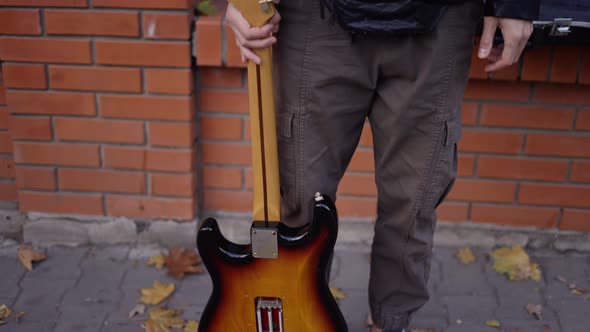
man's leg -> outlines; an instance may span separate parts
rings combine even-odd
[[[456,144],[460,136],[460,108],[463,92],[467,82],[473,44],[473,35],[477,21],[481,17],[482,5],[478,0],[449,7],[433,33],[409,37],[392,38],[382,44],[382,57],[380,79],[374,106],[369,116],[373,134],[376,163],[376,181],[378,189],[378,213],[372,250],[369,295],[372,315],[376,326],[389,330],[407,327],[412,314],[426,303],[429,297],[427,286],[431,257],[433,234],[436,221],[435,210],[452,186],[456,175]]]

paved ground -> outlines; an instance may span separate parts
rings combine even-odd
[[[7,304],[15,310],[27,312],[18,326],[13,320],[0,327],[0,332],[43,332],[47,331],[70,332],[113,332],[142,331],[141,320],[130,320],[127,313],[137,304],[140,288],[150,287],[154,280],[176,282],[177,290],[165,304],[171,307],[184,310],[184,319],[198,319],[211,288],[207,275],[190,276],[181,281],[167,277],[165,273],[145,264],[148,251],[121,247],[101,248],[72,248],[54,247],[47,250],[49,259],[35,266],[34,272],[26,272],[14,256],[14,250],[0,251],[0,304]],[[572,295],[565,284],[555,278],[559,275],[581,288],[590,288],[590,259],[589,255],[573,254],[560,255],[555,252],[532,252],[532,260],[539,263],[543,272],[543,281],[511,282],[491,270],[489,261],[484,250],[476,250],[477,261],[469,266],[461,265],[454,256],[456,249],[438,247],[433,262],[430,286],[433,292],[432,300],[417,315],[412,328],[451,332],[522,331],[549,331],[582,332],[590,331],[590,299],[585,295]],[[338,248],[330,286],[342,288],[347,297],[339,302],[352,332],[367,332],[364,324],[367,313],[367,290],[368,254],[360,250],[349,248]],[[539,321],[529,316],[525,309],[526,303],[543,304],[544,319]],[[498,319],[503,326],[499,329],[485,326],[486,320]]]

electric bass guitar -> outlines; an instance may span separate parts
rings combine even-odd
[[[280,222],[280,191],[273,92],[271,48],[255,50],[262,60],[261,66],[249,61],[248,68],[248,84],[251,127],[253,181],[253,221],[250,232],[252,243],[247,245],[232,243],[223,236],[215,219],[209,218],[203,221],[198,229],[197,244],[199,253],[212,279],[213,289],[199,324],[199,332],[347,332],[347,326],[340,310],[330,291],[326,274],[337,237],[337,212],[330,198],[318,192],[309,207],[313,209],[313,220],[301,228],[291,228]],[[261,0],[233,0],[232,2],[252,26],[264,26],[275,13],[274,3]]]

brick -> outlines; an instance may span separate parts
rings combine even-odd
[[[200,83],[202,87],[236,88],[244,86],[244,70],[241,69],[231,68],[200,67],[199,70]]]
[[[531,207],[519,206],[491,205],[477,204],[473,204],[471,208],[471,221],[478,223],[489,223],[499,225],[506,225],[522,227],[556,228],[560,213],[560,208],[554,208]]]
[[[561,134],[528,134],[525,151],[527,154],[534,155],[568,156],[575,157],[590,157],[590,136],[585,136]]]
[[[374,198],[349,197],[345,196],[339,196],[336,201],[336,205],[339,216],[354,217],[368,218],[372,218],[376,215],[377,209],[377,200]]]
[[[583,231],[585,232],[590,231],[590,210],[586,210],[572,209],[566,208],[563,213],[562,220],[560,225],[560,229],[565,230]]]
[[[539,48],[532,50],[527,50],[523,55],[522,73],[521,78],[524,81],[540,81],[538,82],[546,81],[548,77],[548,70],[550,66],[551,58],[551,53],[552,49],[546,45],[545,47]]]
[[[16,201],[17,199],[17,188],[15,183],[11,182],[0,182],[0,201]]]
[[[450,202],[444,201],[437,209],[437,215],[438,219],[442,221],[457,222],[464,222],[468,220],[468,216],[469,206],[467,203],[462,203]]]
[[[161,196],[190,197],[192,196],[196,188],[196,182],[193,174],[175,174],[153,173],[151,175],[151,194]]]
[[[145,174],[141,172],[131,172],[102,170],[80,169],[69,169],[62,168],[58,169],[59,186],[61,190],[74,191],[104,192],[117,193],[146,193],[146,187]]]
[[[518,62],[514,64],[513,64],[508,67],[503,68],[497,71],[492,73],[492,79],[498,81],[513,81],[517,80],[520,73],[520,66]]]
[[[567,207],[590,207],[590,200],[587,198],[590,197],[590,188],[586,186],[564,185],[539,184],[527,183],[522,183],[520,188],[519,197],[519,203],[541,205],[551,205]]]
[[[348,170],[355,171],[374,171],[375,169],[374,159],[372,150],[367,150],[357,149],[353,155],[351,161],[349,165]]]
[[[579,130],[590,130],[590,110],[580,110],[577,115],[576,122],[576,129]]]
[[[251,168],[247,168],[249,169],[245,169],[245,189],[250,190],[254,189],[253,188],[253,172]]]
[[[339,194],[375,196],[377,192],[374,176],[375,175],[357,174],[346,173],[339,184],[338,189]]]
[[[53,168],[29,167],[19,166],[16,172],[16,182],[19,189],[28,189],[51,190],[56,190],[56,185],[55,172]]]
[[[0,132],[0,153],[12,153],[13,151],[13,143],[9,132]]]
[[[21,191],[18,193],[19,207],[22,212],[32,212],[30,211],[67,214],[100,215],[104,215],[102,195],[85,195],[54,193],[45,193]]]
[[[160,218],[185,219],[192,219],[195,215],[194,203],[192,199],[170,198],[172,199],[145,197],[107,195],[106,200],[108,215],[144,218]]]
[[[36,7],[88,7],[88,0],[0,0],[0,6],[13,6]]]
[[[194,90],[193,77],[191,70],[175,69],[145,69],[146,85],[148,93],[182,94],[190,94]]]
[[[506,82],[484,81],[470,81],[465,91],[464,98],[469,99],[491,100],[510,101],[528,101],[530,88],[528,84],[517,82]]]
[[[0,129],[9,129],[10,123],[10,118],[8,108],[0,106]]]
[[[187,0],[168,0],[164,1],[160,0],[94,0],[93,3],[94,7],[103,7],[126,8],[134,8],[157,9],[186,9],[191,8],[192,3]]]
[[[512,182],[505,182],[465,179],[457,179],[448,197],[449,200],[461,200],[478,202],[504,202],[506,203],[514,201],[516,189],[516,184]]]
[[[550,81],[560,83],[576,83],[581,49],[579,46],[567,45],[561,45],[558,47],[554,48],[553,62],[551,67],[550,76]]]
[[[202,89],[200,92],[200,111],[205,112],[243,113],[248,113],[249,108],[248,103],[248,96],[247,91],[225,90],[212,90]]]
[[[590,47],[585,47],[582,51],[582,61],[579,76],[579,83],[584,84],[590,84]]]
[[[251,165],[251,147],[249,144],[221,143],[210,143],[202,143],[201,148],[202,161],[205,163],[215,164],[244,165],[248,166]]]
[[[45,25],[47,33],[51,35],[80,35],[103,36],[114,36],[139,37],[139,14],[135,12],[128,12],[101,10],[45,10]]]
[[[471,155],[459,154],[458,159],[458,176],[463,177],[473,176],[474,170],[475,156]]]
[[[239,189],[243,187],[242,178],[242,169],[237,168],[219,167],[203,167],[202,174],[203,187],[209,189]]]
[[[43,89],[47,89],[47,80],[45,72],[45,65],[39,65],[8,63],[4,63],[2,67],[5,86],[9,88]]]
[[[38,164],[45,164],[71,166],[92,166],[96,167],[100,165],[99,158],[99,149],[98,145],[83,144],[63,144],[18,142],[14,144],[14,158],[17,163]]]
[[[96,60],[98,64],[145,66],[180,67],[189,67],[191,64],[191,57],[190,44],[187,42],[167,42],[145,41],[125,41],[95,40],[96,54]]]
[[[369,124],[367,123],[366,122],[362,130],[361,136],[359,140],[359,146],[366,147],[372,147],[373,145],[373,138],[371,129]]]
[[[556,103],[571,104],[590,104],[590,86],[563,84],[537,84],[535,86],[533,100],[536,102]]]
[[[49,66],[49,75],[51,88],[56,89],[81,90],[90,91],[138,92],[142,92],[141,81],[141,74],[139,69],[125,68],[97,67],[54,66]]]
[[[34,35],[41,35],[41,30],[39,12],[38,10],[8,9],[0,9],[0,34]]]
[[[89,64],[92,62],[91,55],[91,46],[89,40],[81,39],[36,38],[28,38],[0,37],[0,58],[4,61],[24,61],[33,62],[66,63]]]
[[[221,16],[200,16],[196,22],[196,61],[199,66],[222,66],[222,48],[221,44],[222,40],[221,33]]]
[[[590,162],[578,161],[573,161],[570,175],[571,181],[577,182],[581,182],[590,183]]]
[[[176,149],[172,150],[131,148],[114,146],[103,146],[104,162],[105,167],[124,169],[164,171],[189,172],[193,170],[194,160],[193,151]]]
[[[194,107],[192,98],[188,97],[165,97],[143,96],[107,95],[100,95],[101,113],[104,117],[157,120],[191,120],[194,115]]]
[[[225,66],[230,67],[247,68],[247,64],[242,61],[241,56],[241,52],[235,41],[235,34],[229,24],[223,22],[225,33],[226,38],[225,39]]]
[[[568,162],[563,160],[530,159],[487,156],[480,156],[478,162],[478,167],[477,174],[481,177],[511,179],[544,180],[545,181],[565,181],[567,176]]]
[[[15,117],[13,116],[10,121],[11,132],[12,138],[17,140],[21,139],[42,140],[50,140],[53,138],[50,119],[47,117]]]
[[[8,92],[8,99],[10,103],[12,113],[23,114],[81,115],[86,116],[91,116],[96,114],[95,98],[93,93],[57,92],[18,91],[14,90]]]
[[[517,128],[561,129],[571,129],[574,117],[574,110],[565,108],[549,107],[522,105],[509,105],[489,104],[483,106],[479,124],[486,126],[512,127]]]
[[[477,124],[478,108],[479,105],[476,103],[471,103],[466,102],[462,103],[461,115],[462,119],[462,124],[465,125],[475,125]]]
[[[195,131],[193,123],[180,123],[158,122],[149,122],[149,143],[153,146],[164,146],[187,147],[191,147],[195,140]]]
[[[0,177],[3,178],[14,178],[15,176],[15,168],[14,161],[12,157],[13,156],[0,156]]]
[[[124,121],[96,119],[72,118],[55,118],[55,133],[57,139],[67,141],[107,142],[128,143],[144,143],[144,126],[143,122],[135,121]]]
[[[484,152],[499,153],[516,154],[521,151],[523,139],[523,135],[515,132],[497,131],[465,129],[463,132],[461,141],[459,143],[459,149],[463,152]]]
[[[170,13],[143,13],[143,34],[144,38],[153,39],[181,39],[186,40],[190,39],[192,15],[189,13],[178,14]]]
[[[252,192],[236,191],[210,190],[204,190],[203,197],[203,204],[204,210],[211,211],[220,211],[243,212],[252,211],[253,203],[253,196]]]
[[[0,82],[0,105],[5,105],[7,104],[6,97],[6,91],[5,86],[1,80]]]
[[[200,123],[200,137],[204,139],[240,140],[242,137],[242,119],[238,118],[218,117],[214,117],[202,116]]]

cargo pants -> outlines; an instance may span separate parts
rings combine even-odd
[[[427,287],[436,219],[436,209],[453,186],[457,169],[457,143],[461,136],[461,102],[469,73],[476,26],[483,13],[483,1],[475,1],[449,6],[433,31],[426,34],[391,37],[352,37],[328,17],[321,19],[319,0],[283,0],[278,8],[282,18],[274,55],[277,90],[277,118],[283,222],[291,226],[300,226],[310,221],[314,193],[321,192],[335,199],[337,187],[358,144],[365,120],[369,120],[374,141],[375,179],[378,195],[377,214],[372,245],[369,288],[369,304],[375,325],[388,329],[407,327],[413,314],[429,300]]]

